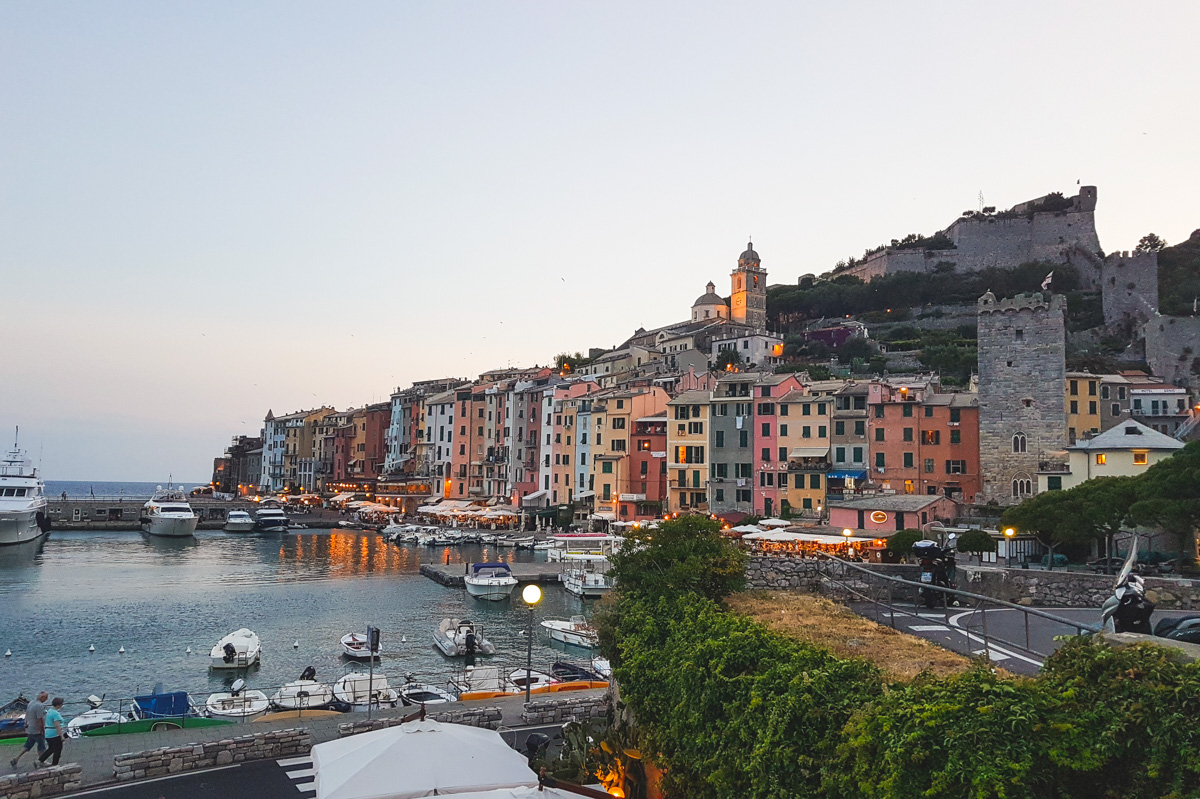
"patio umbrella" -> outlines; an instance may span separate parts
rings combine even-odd
[[[762,526],[773,527],[785,527],[790,525],[791,523],[785,520],[777,518],[770,518],[757,523]]]

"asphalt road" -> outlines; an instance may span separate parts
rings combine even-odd
[[[1025,613],[1011,608],[995,608],[986,610],[986,624],[989,643],[985,646],[983,635],[983,612],[966,608],[930,609],[909,604],[896,603],[895,628],[931,641],[954,651],[973,656],[988,656],[995,663],[1012,672],[1031,675],[1038,673],[1046,656],[1062,644],[1055,637],[1077,635],[1078,629],[1070,625],[1028,615],[1028,639]],[[1037,608],[1042,611],[1071,621],[1098,626],[1100,619],[1099,609]],[[859,602],[850,605],[859,614],[886,624],[891,624],[891,615],[886,608],[877,608],[872,603]],[[1152,622],[1156,623],[1161,618],[1188,615],[1186,611],[1155,612]]]
[[[99,799],[311,799],[316,796],[315,777],[310,756],[236,764],[203,771],[85,791],[73,796],[90,796]],[[561,724],[541,727],[530,727],[502,731],[502,738],[521,753],[526,739],[531,733],[542,732],[554,738],[561,730]],[[552,744],[553,749],[561,739]]]

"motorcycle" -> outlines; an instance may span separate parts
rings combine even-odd
[[[950,594],[923,586],[937,586],[952,589],[956,587],[955,580],[956,572],[954,554],[953,550],[941,548],[935,541],[922,540],[913,543],[913,552],[916,556],[921,567],[920,580],[923,585],[919,593],[927,608],[933,608],[942,601],[952,606],[959,606],[959,601]]]
[[[1200,644],[1200,615],[1161,619],[1152,628],[1151,618],[1156,606],[1147,598],[1144,580],[1133,571],[1137,558],[1137,539],[1134,538],[1124,563],[1117,576],[1113,595],[1104,602],[1101,609],[1102,626],[1105,631],[1139,633],[1162,638]]]

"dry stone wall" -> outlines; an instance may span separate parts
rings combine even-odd
[[[550,724],[582,721],[593,718],[603,718],[608,712],[610,705],[610,694],[606,693],[598,696],[575,697],[525,703],[521,718],[528,724]]]
[[[119,782],[155,777],[255,760],[273,759],[309,753],[312,746],[312,737],[306,728],[277,730],[240,737],[117,755],[114,759],[114,778]]]
[[[0,799],[34,799],[59,795],[79,790],[81,786],[81,778],[82,766],[78,764],[67,764],[58,766],[40,768],[23,773],[0,776]]]
[[[501,724],[502,713],[499,707],[485,707],[448,711],[437,713],[427,712],[426,719],[446,723],[452,723],[497,730]],[[404,723],[405,717],[387,717],[338,724],[339,738],[388,728]]]
[[[1114,577],[1109,575],[1076,572],[960,566],[958,584],[960,589],[1019,604],[1050,607],[1096,608],[1098,623],[1100,606],[1112,593]],[[1145,581],[1149,598],[1161,609],[1176,609],[1191,610],[1200,609],[1200,582],[1148,577]]]

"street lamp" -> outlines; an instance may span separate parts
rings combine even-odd
[[[530,583],[522,591],[522,598],[529,608],[529,617],[527,637],[527,668],[525,692],[525,701],[530,702],[532,652],[534,609],[542,596],[541,588],[536,584]]]
[[[1006,568],[1010,568],[1011,562],[1011,552],[1012,542],[1015,536],[1015,528],[1009,527],[1003,531],[1005,537],[1006,551]]]
[[[843,536],[846,543],[846,557],[848,561],[850,558],[850,544],[849,539],[853,534],[853,530],[847,527],[843,529],[841,533]]]

